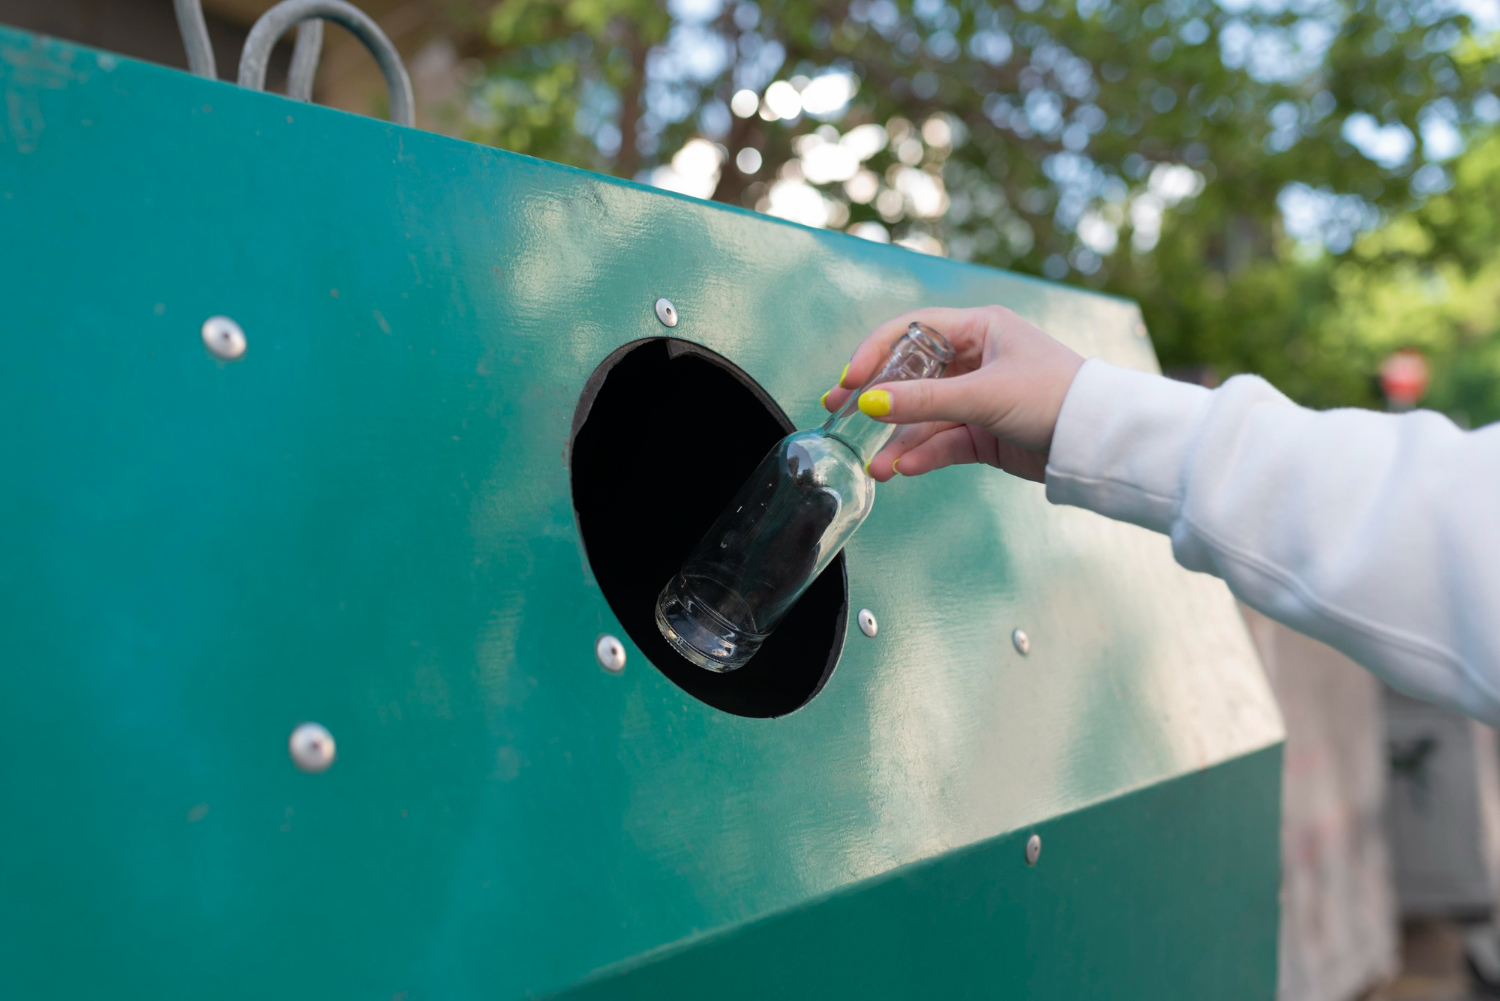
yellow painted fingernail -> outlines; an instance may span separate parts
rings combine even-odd
[[[838,385],[843,387],[845,377],[846,377],[850,366],[847,363],[842,370]]]
[[[826,401],[828,396],[831,392],[831,390],[825,392],[820,398],[820,403],[826,410]]]
[[[880,417],[888,415],[893,407],[890,392],[882,390],[870,390],[861,394],[858,401],[859,410],[872,417]]]
[[[872,476],[871,465],[868,461],[864,466],[864,470],[868,476]]]
[[[892,460],[892,471],[895,473],[899,473],[898,467],[900,459],[899,458]]]

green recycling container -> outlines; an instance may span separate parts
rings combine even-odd
[[[1281,719],[1225,586],[1175,566],[1167,539],[1046,502],[1042,487],[977,467],[881,485],[873,515],[755,661],[735,675],[709,675],[666,653],[648,618],[656,592],[771,441],[820,419],[819,396],[872,325],[916,305],[1007,305],[1087,354],[1148,370],[1156,360],[1133,303],[806,227],[0,28],[0,805],[0,996],[9,999],[233,999],[803,998],[1270,999],[1275,995]]]

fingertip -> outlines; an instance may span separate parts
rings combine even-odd
[[[828,396],[833,391],[826,391],[820,398],[820,404],[825,410],[829,409],[827,404]]]
[[[904,454],[892,462],[893,475],[899,475],[904,478],[914,478],[920,476],[929,471],[924,466],[923,457],[919,451],[915,451]],[[907,469],[903,470],[898,467],[904,461],[907,465]]]
[[[889,391],[877,389],[872,389],[861,393],[858,400],[858,406],[861,411],[870,417],[879,418],[889,415],[892,408],[892,398]]]

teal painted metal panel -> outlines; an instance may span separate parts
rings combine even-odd
[[[802,425],[863,330],[916,304],[1006,303],[1086,352],[1147,369],[1156,364],[1133,304],[796,226],[0,29],[0,274],[0,601],[7,635],[0,661],[0,989],[9,997],[323,997],[510,998],[564,989],[633,958],[785,914],[835,914],[822,905],[906,865],[968,874],[996,840],[1047,822],[1080,833],[1066,857],[1049,948],[1002,953],[1008,983],[1038,984],[1034,997],[1081,997],[1064,961],[1099,949],[1099,970],[1156,971],[1155,998],[1189,982],[1217,929],[1160,945],[1152,964],[1119,965],[1105,934],[1224,908],[1244,931],[1254,997],[1274,971],[1274,753],[1281,722],[1223,585],[1176,569],[1165,539],[1046,503],[1039,487],[973,469],[882,487],[874,514],[848,549],[850,602],[880,615],[878,640],[851,631],[835,674],[812,703],[775,721],[730,716],[689,698],[629,643],[623,676],[598,670],[593,639],[620,627],[594,581],[570,507],[567,450],[573,408],[594,366],[623,343],[667,333],[651,312],[657,295],[673,298],[683,319],[669,334],[707,346],[742,367]],[[1161,784],[1190,839],[1178,869],[1111,855],[1110,826],[1141,836]],[[284,750],[289,730],[304,718],[324,722],[339,741],[339,760],[326,775],[296,773]],[[203,351],[197,327],[210,314],[234,316],[250,339],[244,360],[221,365]],[[997,864],[990,888],[1003,901],[1040,874]],[[1230,861],[1230,826],[1255,842],[1232,875],[1204,884]],[[1137,900],[1108,893],[1103,859],[1119,880],[1160,890]],[[846,969],[888,947],[841,938]],[[1030,632],[1034,652],[1022,660],[1008,642],[1015,625]]]
[[[1265,877],[1277,869],[1281,748],[1275,747],[1035,826],[1044,847],[1036,868],[1025,865],[1027,829],[902,868],[792,910],[709,935],[613,968],[563,996],[568,1001],[602,1001],[711,996],[722,1001],[760,1001],[767,998],[1070,998],[1233,999],[1272,998],[1276,992],[1277,900]]]

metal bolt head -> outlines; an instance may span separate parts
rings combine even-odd
[[[1032,834],[1027,840],[1025,847],[1025,858],[1028,865],[1033,866],[1037,864],[1041,853],[1041,841],[1040,836],[1036,834]]]
[[[598,639],[595,650],[597,659],[602,668],[609,673],[616,674],[620,673],[624,670],[626,659],[626,651],[620,640],[613,635],[605,634]]]
[[[678,313],[674,304],[666,298],[659,298],[655,304],[655,313],[660,322],[669,328],[678,325]]]
[[[238,324],[233,320],[224,316],[213,316],[204,321],[201,330],[201,335],[204,345],[213,355],[222,360],[231,361],[237,360],[244,355],[247,347],[246,337]]]
[[[298,768],[305,772],[317,774],[327,770],[336,758],[336,747],[334,739],[326,728],[316,722],[308,722],[300,725],[292,732],[288,744],[290,756]]]
[[[857,619],[859,627],[864,634],[869,637],[875,637],[878,632],[878,623],[874,614],[868,609],[861,609],[858,614]]]
[[[1030,648],[1030,641],[1028,635],[1024,630],[1017,628],[1012,632],[1012,641],[1015,648],[1023,656],[1029,654]]]

